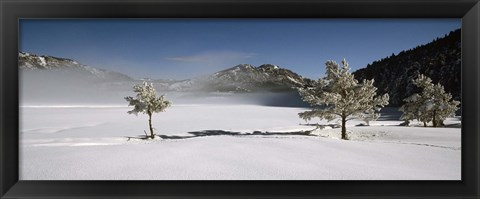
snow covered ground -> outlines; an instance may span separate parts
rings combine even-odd
[[[296,116],[305,108],[293,108],[250,105],[174,105],[165,112],[154,115],[153,124],[162,139],[148,140],[137,139],[144,135],[144,130],[148,130],[147,115],[134,116],[126,113],[130,108],[123,105],[115,106],[28,106],[20,108],[20,180],[27,180],[461,180],[461,127],[459,118],[450,118],[446,121],[447,127],[440,128],[422,127],[415,122],[413,127],[397,126],[402,122],[390,119],[388,114],[370,126],[357,126],[361,121],[352,120],[347,123],[350,140],[340,140],[340,128],[331,128],[326,121],[313,120],[307,123]],[[317,121],[322,127],[316,127]]]

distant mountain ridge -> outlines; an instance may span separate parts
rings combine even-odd
[[[423,74],[431,78],[433,82],[442,84],[447,92],[451,93],[455,100],[461,100],[461,30],[458,29],[451,32],[443,38],[438,38],[427,44],[418,46],[412,49],[400,52],[398,55],[393,55],[372,63],[365,68],[360,69],[354,72],[355,78],[359,80],[364,79],[375,79],[374,85],[378,88],[378,93],[388,93],[390,96],[390,105],[399,105],[403,104],[403,99],[418,91],[412,80],[416,78],[419,74]]]
[[[250,92],[264,90],[280,92],[285,91],[293,91],[297,87],[301,87],[306,84],[310,84],[311,80],[303,77],[291,71],[272,64],[264,64],[257,67],[247,64],[241,64],[234,67],[214,73],[214,74],[207,77],[208,87],[217,91],[225,91]]]
[[[106,81],[119,80],[126,82],[137,82],[145,80],[153,82],[158,89],[162,91],[196,91],[219,92],[224,92],[245,93],[259,91],[271,91],[275,92],[294,91],[295,87],[302,86],[311,82],[308,78],[305,78],[287,69],[281,68],[275,65],[268,64],[264,64],[258,67],[247,64],[241,64],[209,75],[183,80],[179,80],[153,79],[147,78],[135,80],[127,75],[120,73],[88,66],[71,59],[48,56],[40,56],[23,52],[19,52],[19,69],[27,71],[64,71],[82,74],[88,77]]]
[[[66,58],[61,58],[50,56],[41,55],[41,56],[29,53],[24,52],[20,52],[18,61],[19,65],[19,69],[29,71],[34,71],[51,70],[56,71],[71,72],[82,73],[87,76],[91,78],[109,80],[118,80],[129,81],[134,80],[127,75],[118,72],[101,69],[81,64],[74,60]]]

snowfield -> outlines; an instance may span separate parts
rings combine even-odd
[[[388,114],[382,116],[379,121],[371,122],[371,126],[356,126],[363,121],[352,120],[347,123],[350,140],[340,140],[340,128],[333,128],[336,121],[329,122],[317,120],[306,122],[298,117],[298,113],[307,110],[302,108],[275,107],[251,105],[175,105],[153,116],[153,125],[159,137],[154,140],[143,140],[144,130],[148,131],[147,115],[130,115],[125,113],[132,108],[124,105],[99,106],[25,106],[20,108],[20,180],[27,180],[461,180],[461,122],[459,118],[450,118],[445,122],[447,127],[440,128],[424,127],[414,122],[412,127],[399,126],[400,122],[390,118]]]

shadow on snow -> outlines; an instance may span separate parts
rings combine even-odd
[[[155,135],[163,139],[186,139],[199,137],[212,136],[219,136],[223,135],[232,136],[253,136],[260,135],[264,136],[281,135],[294,135],[311,136],[310,133],[314,130],[308,131],[309,130],[305,131],[283,132],[267,132],[255,131],[251,133],[245,133],[232,131],[218,130],[203,130],[201,131],[195,131],[189,132],[187,133],[191,135],[182,136],[178,136],[172,135],[173,136],[165,135]],[[133,139],[148,139],[145,137],[128,137],[127,136],[128,140]]]
[[[284,132],[267,132],[255,131],[251,133],[246,133],[230,131],[220,130],[205,130],[201,131],[195,131],[189,132],[187,133],[192,135],[188,136],[177,136],[159,135],[157,135],[163,139],[185,139],[198,137],[213,136],[227,135],[230,136],[247,136],[262,135],[266,136],[275,135],[301,135],[306,136],[310,135],[311,131],[306,131]]]

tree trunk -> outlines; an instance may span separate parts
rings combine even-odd
[[[345,114],[342,114],[342,126],[341,139],[346,140],[347,140],[346,129],[346,118]]]
[[[433,122],[433,127],[437,127],[437,123],[435,119],[436,117],[436,110],[434,110],[433,113],[433,117],[432,124]]]
[[[148,112],[149,120],[149,125],[150,133],[151,135],[149,136],[153,139],[154,138],[154,134],[152,126],[151,117],[152,117],[152,113],[150,112]]]
[[[427,128],[427,126],[426,122],[423,122],[425,128],[426,126]]]

